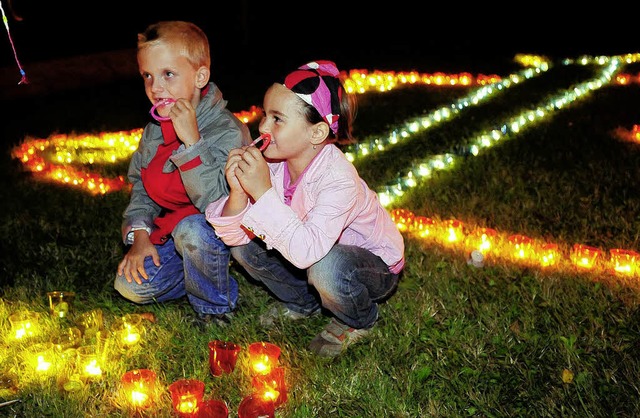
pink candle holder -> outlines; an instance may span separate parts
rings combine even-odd
[[[156,373],[148,369],[136,369],[124,373],[121,379],[121,383],[126,399],[133,407],[144,408],[151,406],[154,396],[156,377]]]
[[[257,342],[249,345],[248,349],[249,353],[249,360],[253,371],[259,374],[267,374],[278,365],[278,359],[281,352],[280,348],[273,344],[266,342]]]
[[[220,400],[208,400],[203,402],[200,406],[196,415],[197,418],[228,418],[229,411],[226,403]]]
[[[237,360],[238,355],[241,350],[240,346],[234,343],[225,341],[215,340],[209,342],[209,360],[210,370],[213,376],[220,376],[224,373],[229,374],[234,370]]]
[[[205,387],[204,382],[196,379],[182,379],[174,382],[168,387],[171,394],[173,409],[181,417],[194,417],[200,406],[203,400]]]
[[[270,399],[266,399],[256,392],[244,398],[238,406],[238,418],[275,418],[275,408],[274,404]]]
[[[282,367],[276,367],[269,373],[265,375],[256,375],[252,380],[252,385],[261,396],[272,400],[275,408],[287,401],[287,390],[285,382],[285,369]]]

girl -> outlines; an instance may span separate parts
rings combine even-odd
[[[271,140],[263,155],[256,146],[243,147],[230,151],[224,172],[230,187],[230,194],[208,205],[205,214],[221,239],[230,246],[233,257],[251,276],[265,285],[284,305],[278,309],[273,309],[261,318],[262,322],[273,323],[274,315],[280,314],[291,319],[298,319],[319,313],[321,306],[333,316],[330,322],[311,342],[310,349],[321,356],[333,357],[370,332],[378,318],[378,303],[390,296],[396,288],[404,262],[404,241],[390,216],[336,144],[350,141],[355,108],[355,99],[344,91],[336,65],[330,61],[315,61],[302,66],[268,89],[264,98],[264,115],[259,128],[262,136],[268,135]]]

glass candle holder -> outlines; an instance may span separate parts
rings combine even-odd
[[[220,376],[224,373],[230,374],[234,370],[239,352],[241,351],[241,347],[237,344],[230,342],[218,340],[208,342],[209,352],[209,360],[210,370],[213,376]]]
[[[102,375],[102,358],[98,346],[94,345],[89,345],[85,346],[82,346],[77,349],[78,365],[78,370],[81,376],[86,379],[99,379]]]
[[[248,349],[251,368],[255,373],[262,374],[267,374],[278,365],[278,359],[281,352],[280,348],[273,344],[266,342],[257,342],[249,345]]]
[[[19,340],[31,337],[39,333],[39,315],[37,312],[29,311],[20,311],[9,316],[9,320],[11,327],[11,335],[14,339]]]
[[[96,334],[104,328],[103,313],[101,309],[96,309],[84,313],[79,316],[76,322],[77,327],[80,329],[85,339],[90,339],[96,336]]]
[[[146,408],[152,405],[155,388],[156,378],[156,373],[148,369],[134,369],[136,370],[127,371],[121,378],[121,384],[124,395],[128,403],[132,406],[138,408]]]
[[[275,418],[275,407],[272,401],[261,396],[257,393],[244,397],[238,407],[238,418]]]
[[[51,341],[56,349],[60,352],[64,351],[71,348],[76,348],[80,345],[82,337],[82,333],[78,328],[74,327],[70,327],[58,334],[51,337]]]
[[[516,262],[523,261],[527,261],[531,259],[532,255],[532,247],[533,241],[530,237],[523,235],[516,234],[508,237],[509,248],[511,259]]]
[[[436,232],[437,226],[435,221],[431,218],[423,216],[418,216],[414,218],[414,222],[411,230],[421,238],[432,237]]]
[[[170,392],[174,411],[177,412],[179,417],[188,417],[195,416],[195,413],[198,412],[200,404],[202,403],[204,395],[205,385],[203,381],[192,379],[183,379],[173,382],[168,388]]]
[[[263,398],[267,398],[271,400],[276,408],[287,400],[287,390],[285,382],[285,369],[282,367],[276,367],[267,374],[265,375],[256,375],[252,380],[252,385],[258,394],[259,393]]]
[[[27,351],[27,360],[34,372],[39,375],[51,375],[55,373],[57,360],[53,345],[52,343],[47,342],[33,345]]]
[[[577,267],[582,269],[589,270],[594,268],[597,260],[602,253],[600,249],[593,247],[580,244],[574,244],[571,251],[570,255],[570,259],[573,265]]]
[[[634,251],[622,249],[614,248],[616,249],[610,249],[610,264],[611,268],[615,273],[619,273],[623,275],[631,275],[635,274],[637,265],[638,259],[640,259],[640,254]]]
[[[464,240],[464,225],[461,221],[453,219],[443,220],[441,224],[441,231],[440,235],[442,242],[446,245],[452,245],[460,243]]]
[[[49,304],[49,309],[52,316],[60,318],[64,318],[68,316],[71,311],[72,303],[75,298],[75,293],[67,291],[53,291],[47,293]]]
[[[120,347],[125,348],[129,348],[139,343],[142,337],[144,331],[144,327],[142,323],[142,316],[135,314],[127,314],[115,322],[113,328],[113,333],[117,340]]]
[[[228,408],[225,402],[221,400],[207,400],[202,403],[198,409],[197,418],[228,418],[229,414]]]

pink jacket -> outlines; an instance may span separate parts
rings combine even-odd
[[[249,203],[243,211],[236,216],[224,217],[220,215],[228,197],[224,197],[208,205],[205,211],[206,218],[215,229],[218,235],[227,245],[236,246],[248,243],[255,235],[263,240],[269,248],[275,248],[296,267],[305,269],[323,258],[336,243],[360,246],[381,257],[387,264],[391,272],[399,273],[404,266],[404,243],[403,238],[385,208],[381,206],[376,195],[359,176],[353,164],[348,161],[342,151],[334,145],[327,145],[313,161],[298,185],[290,206],[284,203],[283,173],[286,168],[285,163],[269,163],[272,187],[254,204]]]

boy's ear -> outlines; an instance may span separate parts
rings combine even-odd
[[[206,66],[202,66],[197,70],[196,77],[196,87],[200,88],[204,88],[209,81],[210,75],[210,70]]]
[[[310,142],[314,145],[318,145],[322,143],[328,137],[329,133],[329,127],[327,123],[323,121],[324,122],[319,122],[315,124],[312,128],[312,134]]]

